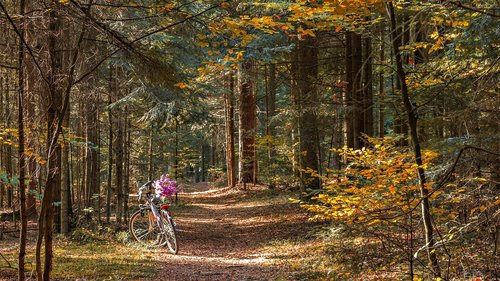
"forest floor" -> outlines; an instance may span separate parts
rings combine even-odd
[[[282,193],[259,186],[248,186],[249,191],[225,188],[211,188],[207,183],[200,183],[185,190],[181,197],[181,204],[174,212],[175,219],[179,232],[179,251],[178,255],[172,255],[165,251],[158,255],[157,260],[159,267],[156,276],[151,280],[266,280],[277,279],[288,280],[293,279],[291,269],[285,264],[289,257],[285,253],[280,251],[281,245],[303,241],[314,225],[308,221],[306,214],[296,205],[291,203],[286,195],[291,193]]]
[[[54,280],[308,280],[325,279],[314,277],[318,264],[310,264],[315,251],[321,244],[317,238],[309,236],[317,230],[317,223],[310,222],[307,215],[298,205],[291,202],[289,197],[298,198],[298,192],[271,190],[266,187],[247,185],[247,192],[236,188],[216,187],[203,183],[185,187],[184,192],[179,194],[179,203],[171,208],[178,228],[179,251],[177,255],[170,254],[167,248],[156,250],[147,249],[131,242],[128,233],[124,229],[118,232],[110,227],[77,228],[69,238],[56,234],[54,249],[54,259],[52,276]],[[18,238],[14,232],[0,239],[0,280],[15,280],[16,276]],[[34,277],[34,248],[36,231],[30,231],[28,239],[27,272],[29,276]],[[4,229],[13,227],[7,222],[1,222]],[[36,228],[31,222],[29,227]],[[317,276],[324,276],[324,271]]]

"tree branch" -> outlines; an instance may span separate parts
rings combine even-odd
[[[205,13],[218,7],[223,3],[232,1],[230,0],[225,0],[216,5],[210,7],[194,15],[187,17],[182,20],[160,28],[139,37],[131,41],[126,43],[126,45],[130,46],[135,43],[140,41],[145,38],[157,33],[161,32],[190,20],[204,14]],[[93,67],[79,78],[75,80],[74,84],[77,84],[84,80],[85,78],[93,72],[109,58],[119,52],[123,48],[119,47],[114,50],[104,57]],[[77,5],[79,4],[73,0],[70,0],[76,4]],[[85,8],[79,7],[80,10]],[[112,34],[114,35],[114,31]]]
[[[20,68],[16,66],[5,65],[0,63],[0,67],[8,69],[12,69],[17,70]]]
[[[459,1],[449,1],[447,2],[457,7],[465,9],[471,11],[476,12],[493,17],[498,18],[500,18],[500,14],[497,14],[482,10],[478,8],[473,7],[466,5]]]
[[[40,73],[40,75],[45,82],[50,86],[50,82],[48,80],[43,74],[42,68],[41,68],[32,51],[30,47],[25,40],[16,26],[10,15],[9,15],[1,1],[0,2],[0,7],[10,23],[13,28],[15,32],[18,36],[22,43],[26,48],[36,66]]]

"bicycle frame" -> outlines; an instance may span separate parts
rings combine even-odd
[[[141,212],[149,207],[151,210],[155,218],[157,224],[160,229],[162,229],[161,224],[161,216],[159,211],[154,202],[155,197],[153,196],[151,192],[146,192],[146,196],[147,206],[144,204],[139,204],[139,205]],[[164,211],[165,216],[168,220],[172,218],[171,214],[169,210],[168,210],[170,206],[171,205],[165,204],[160,207],[160,210]],[[152,182],[148,182],[139,188],[139,202],[142,198],[142,194],[147,188],[151,186]]]

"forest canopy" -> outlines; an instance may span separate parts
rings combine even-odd
[[[381,278],[419,280],[456,280],[475,277],[491,280],[499,278],[498,248],[499,234],[500,132],[499,65],[500,11],[497,0],[436,1],[326,0],[267,1],[45,0],[0,0],[0,208],[2,221],[14,220],[11,225],[20,236],[16,260],[19,280],[25,280],[27,250],[35,253],[34,268],[37,280],[51,279],[55,243],[79,231],[110,229],[121,231],[128,223],[137,186],[168,173],[174,180],[188,184],[211,182],[212,186],[252,192],[252,187],[261,186],[287,197],[316,224],[315,233],[328,236],[333,245],[366,257],[370,262],[343,261],[334,274],[333,265],[316,265],[317,279],[335,278],[368,280],[373,272]],[[27,226],[36,225],[36,235],[31,246]],[[347,244],[337,245],[338,241],[353,235]]]

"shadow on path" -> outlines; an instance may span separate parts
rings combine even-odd
[[[264,246],[273,241],[303,237],[311,225],[299,207],[290,203],[286,196],[280,195],[276,192],[258,186],[247,192],[226,188],[210,188],[207,183],[199,183],[194,186],[186,188],[186,192],[180,195],[181,206],[173,210],[175,220],[179,230],[178,234],[180,249],[178,255],[170,255],[166,250],[157,257],[160,265],[156,280],[263,280],[276,279],[280,271],[273,263],[272,257],[277,254],[264,251]]]

